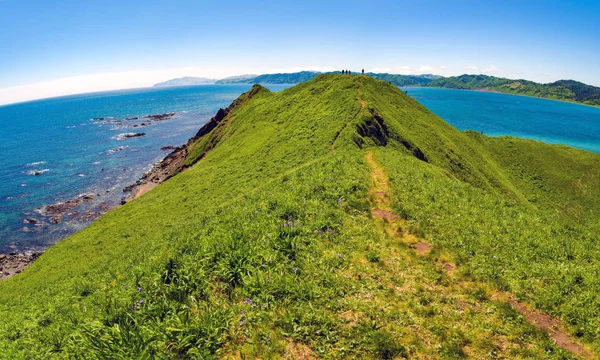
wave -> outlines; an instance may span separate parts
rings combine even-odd
[[[44,161],[37,161],[39,162],[34,162],[26,164],[27,167],[29,167],[45,164],[47,163]]]

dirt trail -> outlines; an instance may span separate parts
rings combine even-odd
[[[381,225],[385,233],[390,236],[402,238],[402,241],[408,244],[416,250],[417,254],[422,255],[426,255],[432,249],[431,245],[409,233],[406,228],[406,221],[394,212],[391,207],[389,181],[382,168],[374,161],[372,152],[367,152],[366,157],[367,161],[372,170],[371,174],[372,184],[370,192],[370,197],[372,201],[371,214],[373,218],[382,220],[384,222]]]
[[[383,231],[388,235],[399,239],[415,249],[416,255],[425,256],[432,250],[433,246],[422,239],[418,238],[406,230],[406,221],[393,211],[391,206],[389,181],[383,170],[374,160],[372,152],[366,152],[366,159],[371,169],[371,175],[372,185],[369,193],[371,204],[371,214]],[[516,310],[530,323],[536,327],[548,333],[557,346],[572,353],[581,358],[588,359],[596,358],[590,350],[577,342],[567,331],[565,327],[559,320],[532,308],[528,305],[515,299],[514,295],[506,292],[495,291],[491,298],[509,303]],[[441,263],[440,265],[451,277],[456,269],[456,265],[448,263]],[[472,281],[461,279],[460,281],[474,288],[479,285]]]

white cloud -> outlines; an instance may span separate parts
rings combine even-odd
[[[378,73],[386,73],[395,74],[408,75],[412,74],[411,68],[410,67],[405,65],[401,65],[401,66],[390,67],[386,67],[378,68],[378,67],[369,69],[369,72]]]
[[[443,64],[437,67],[433,67],[428,65],[421,65],[416,73],[419,74],[441,74],[445,72],[446,68]]]
[[[476,66],[472,65],[468,65],[464,67],[464,69],[469,70],[475,72],[479,70],[480,69]]]
[[[482,73],[496,73],[502,71],[494,65],[490,65],[490,66],[483,69],[482,68]]]

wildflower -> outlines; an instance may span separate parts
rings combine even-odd
[[[239,326],[244,326],[245,324],[245,320],[244,322],[243,320],[239,322]]]
[[[140,292],[142,291],[142,287],[137,287],[137,291]]]
[[[251,304],[253,303],[252,299],[248,298],[247,298],[242,302],[245,304]]]
[[[144,300],[139,300],[138,303],[140,305],[144,305]]]
[[[341,253],[340,255],[338,252],[337,257],[339,259],[341,259],[343,257]]]
[[[298,268],[296,267],[295,267],[292,269],[294,273],[297,273],[298,272]]]
[[[139,309],[138,306],[134,305],[130,308],[133,308],[131,309],[135,311]]]

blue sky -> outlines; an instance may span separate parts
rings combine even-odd
[[[345,68],[409,74],[432,73],[448,76],[466,73],[478,73],[548,82],[568,77],[600,87],[600,1],[494,1],[311,1],[176,1],[80,1],[0,0],[0,103],[78,92],[145,86],[173,77],[184,76],[221,77],[246,73],[284,72],[305,69],[327,70]]]

